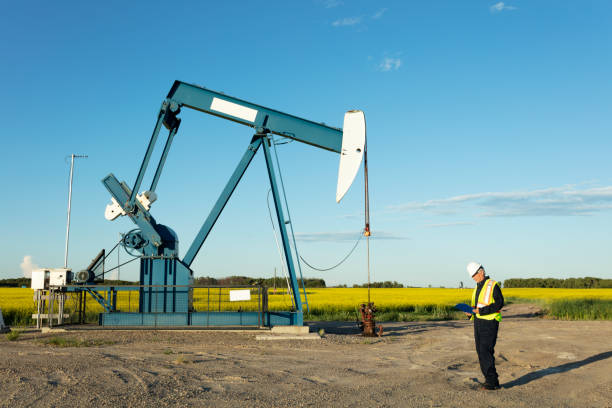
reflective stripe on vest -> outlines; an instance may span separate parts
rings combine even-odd
[[[489,278],[484,284],[479,294],[478,298],[478,302],[476,302],[476,296],[477,286],[474,290],[472,294],[472,307],[481,308],[489,305],[495,303],[493,296],[493,291],[495,286],[497,282]],[[501,321],[501,315],[502,314],[499,312],[484,315],[476,314],[477,318],[488,320],[494,320]]]
[[[492,303],[491,300],[494,284],[497,283],[493,280],[489,279],[486,284],[486,289],[485,287],[484,297],[479,296],[479,297],[482,302],[477,303],[478,308],[490,305]]]

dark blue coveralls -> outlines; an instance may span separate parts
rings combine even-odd
[[[495,368],[494,349],[496,343],[499,325],[498,320],[492,320],[480,319],[474,316],[474,331],[475,343],[481,369],[487,385],[498,387],[499,385],[498,375]],[[500,311],[504,304],[504,299],[499,284],[494,286],[493,295],[494,303],[484,307],[479,308],[479,314],[484,315],[495,313]],[[485,282],[490,277],[486,276],[483,280],[477,284],[476,295],[477,300]]]

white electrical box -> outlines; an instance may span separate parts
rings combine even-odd
[[[37,269],[32,271],[31,282],[31,288],[35,290],[43,290],[48,289],[49,279],[49,275],[50,269]]]
[[[50,269],[49,282],[49,286],[64,286],[70,283],[72,279],[71,280],[72,274],[71,269],[61,268]]]

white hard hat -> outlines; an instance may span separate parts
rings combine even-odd
[[[480,268],[484,268],[483,267],[480,263],[474,262],[469,262],[466,268],[468,273],[469,273],[470,277],[472,277],[478,272]]]

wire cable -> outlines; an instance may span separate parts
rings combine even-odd
[[[122,237],[109,252],[107,252],[97,265],[95,265],[91,272],[94,272],[94,278],[99,278],[100,276],[104,277],[105,274],[118,268],[126,264],[131,262],[136,259],[140,259],[140,256],[136,256],[128,252],[123,241],[124,241],[124,237]],[[121,245],[128,254],[134,258],[124,263],[120,264],[113,268],[108,270],[104,270],[104,268],[101,272],[97,273],[93,271],[98,268],[99,265],[103,265],[107,258],[111,257],[111,254]],[[118,252],[119,254],[119,249]]]
[[[135,260],[140,259],[139,257],[135,257],[131,259],[130,260],[125,262],[121,264],[116,266],[116,267],[109,269],[105,271],[107,273],[112,271],[116,269],[129,263],[134,261]]]
[[[355,243],[353,247],[345,257],[339,262],[333,266],[332,266],[328,268],[319,268],[315,267],[310,264],[300,255],[300,259],[309,267],[312,269],[323,272],[328,271],[334,269],[344,263],[352,254],[357,247],[359,243],[364,235],[360,230],[360,234],[359,237]]]
[[[343,263],[350,257],[357,247],[364,235],[362,231],[359,232],[359,237],[352,248],[344,258],[340,261],[331,267],[327,268],[318,268],[312,265],[305,260],[302,256],[298,254],[300,259],[309,267],[314,270],[323,272],[328,271],[334,269],[339,266]],[[269,201],[269,196],[271,189],[268,192],[268,198],[267,202],[270,219],[274,233],[276,239],[276,230],[274,224]]]

